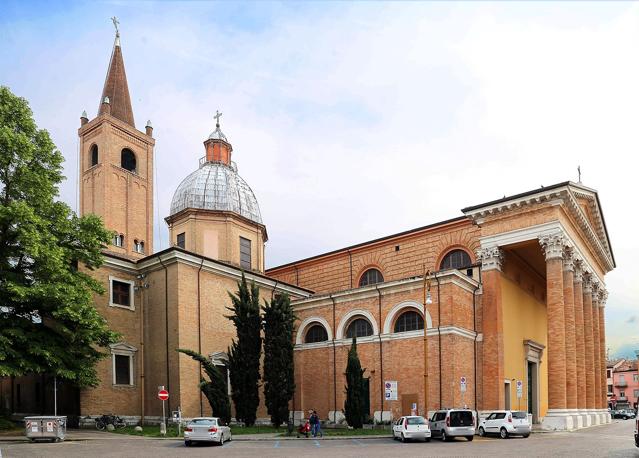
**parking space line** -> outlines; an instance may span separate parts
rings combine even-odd
[[[280,446],[280,441],[276,441],[274,445],[274,448],[279,448]]]
[[[321,448],[321,446],[319,442],[320,441],[314,440],[314,442],[315,446],[319,448],[320,446]]]
[[[356,439],[352,439],[352,442],[361,447],[365,447],[365,444],[361,442],[362,441]]]

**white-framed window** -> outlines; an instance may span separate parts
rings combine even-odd
[[[134,386],[134,356],[138,349],[125,343],[118,343],[110,345],[112,357],[112,381],[113,385],[126,386]]]
[[[126,308],[131,310],[135,310],[134,299],[134,281],[122,279],[117,277],[109,276],[109,288],[110,306],[117,307]]]
[[[144,241],[140,241],[136,239],[134,241],[134,251],[138,253],[144,253]]]
[[[251,268],[251,240],[247,239],[243,237],[240,237],[240,264],[243,269],[250,270]]]
[[[115,234],[112,241],[112,244],[117,247],[123,247],[124,245],[124,235],[122,234]]]

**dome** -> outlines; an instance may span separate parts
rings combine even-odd
[[[179,212],[188,208],[234,212],[254,222],[262,224],[261,216],[257,200],[248,184],[238,175],[235,163],[228,165],[221,162],[211,162],[202,157],[199,169],[187,176],[178,187],[173,197],[170,210],[170,215],[174,215]]]

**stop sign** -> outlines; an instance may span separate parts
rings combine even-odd
[[[159,390],[158,393],[158,399],[159,399],[163,401],[168,400],[169,396],[169,394],[167,390]]]

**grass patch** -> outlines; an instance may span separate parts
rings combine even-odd
[[[323,436],[328,437],[351,436],[366,436],[387,435],[391,434],[390,430],[384,429],[350,429],[342,428],[338,429],[328,428],[323,428],[322,430]],[[293,432],[293,436],[297,436],[297,429]],[[284,433],[279,436],[285,436],[288,434]]]
[[[271,426],[255,426],[251,427],[235,426],[231,426],[231,431],[233,435],[258,434],[263,434],[283,432],[287,431],[285,426],[278,430]],[[144,431],[140,432],[134,430],[135,426],[129,426],[122,428],[115,429],[112,433],[151,437],[161,437],[159,425],[148,425],[142,427]],[[167,433],[165,437],[182,437],[182,434],[178,435],[178,430],[176,425],[171,424],[167,426]],[[183,433],[183,427],[181,431]]]

